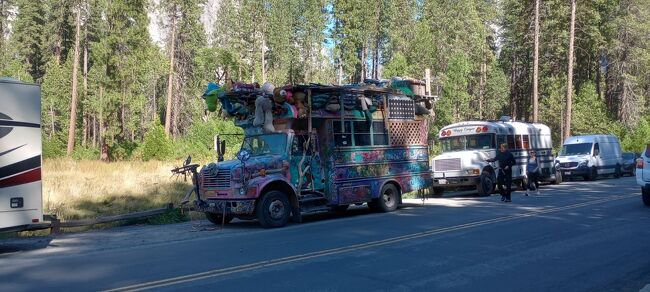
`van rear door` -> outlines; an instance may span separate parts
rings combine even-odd
[[[643,161],[642,176],[643,180],[647,182],[650,181],[650,145],[647,145],[644,153],[640,159],[644,160]],[[638,173],[639,169],[637,169]]]

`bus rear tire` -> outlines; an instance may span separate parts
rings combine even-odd
[[[485,196],[489,196],[493,193],[494,189],[494,183],[489,173],[485,172],[481,174],[477,188],[478,195],[483,197]]]
[[[368,203],[370,209],[376,212],[391,212],[397,209],[398,204],[400,195],[396,187],[393,184],[389,183],[385,184],[381,191],[379,198],[372,201]]]
[[[563,178],[561,173],[560,171],[556,171],[555,174],[555,180],[551,182],[554,184],[561,184],[563,182]]]

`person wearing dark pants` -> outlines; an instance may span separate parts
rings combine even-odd
[[[527,173],[528,183],[526,195],[528,197],[529,191],[535,191],[538,196],[539,194],[539,174],[540,170],[538,161],[535,151],[530,151],[527,166]]]
[[[502,201],[507,202],[511,202],[512,169],[516,162],[512,153],[507,150],[507,144],[504,143],[500,145],[499,150],[495,158],[489,159],[488,158],[487,162],[493,162],[498,161],[499,170],[499,174],[497,178],[497,183],[499,191],[502,197]]]

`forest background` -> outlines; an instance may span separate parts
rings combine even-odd
[[[394,75],[422,78],[425,69],[430,68],[442,90],[431,129],[434,134],[444,125],[469,119],[496,119],[505,114],[524,121],[537,120],[551,127],[556,148],[567,134],[612,133],[619,136],[626,151],[641,151],[650,138],[650,116],[647,108],[650,95],[650,0],[376,0],[43,0],[0,0],[0,76],[41,84],[44,158],[68,156],[83,159],[114,161],[125,160],[171,160],[190,154],[201,159],[213,159],[212,135],[239,132],[227,118],[205,112],[201,95],[208,81],[222,82],[227,78],[249,82],[338,84],[359,82],[365,78],[389,78]],[[239,146],[229,140],[229,155]],[[571,34],[572,21],[576,31]]]

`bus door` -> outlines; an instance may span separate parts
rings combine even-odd
[[[324,189],[322,164],[320,156],[318,136],[314,133],[311,140],[308,135],[300,135],[296,134],[293,140],[291,149],[290,168],[292,184],[296,185],[300,177],[300,170],[304,171],[309,165],[309,170],[306,171],[303,177],[302,184],[302,190],[320,190]],[[302,160],[302,167],[299,165]]]

